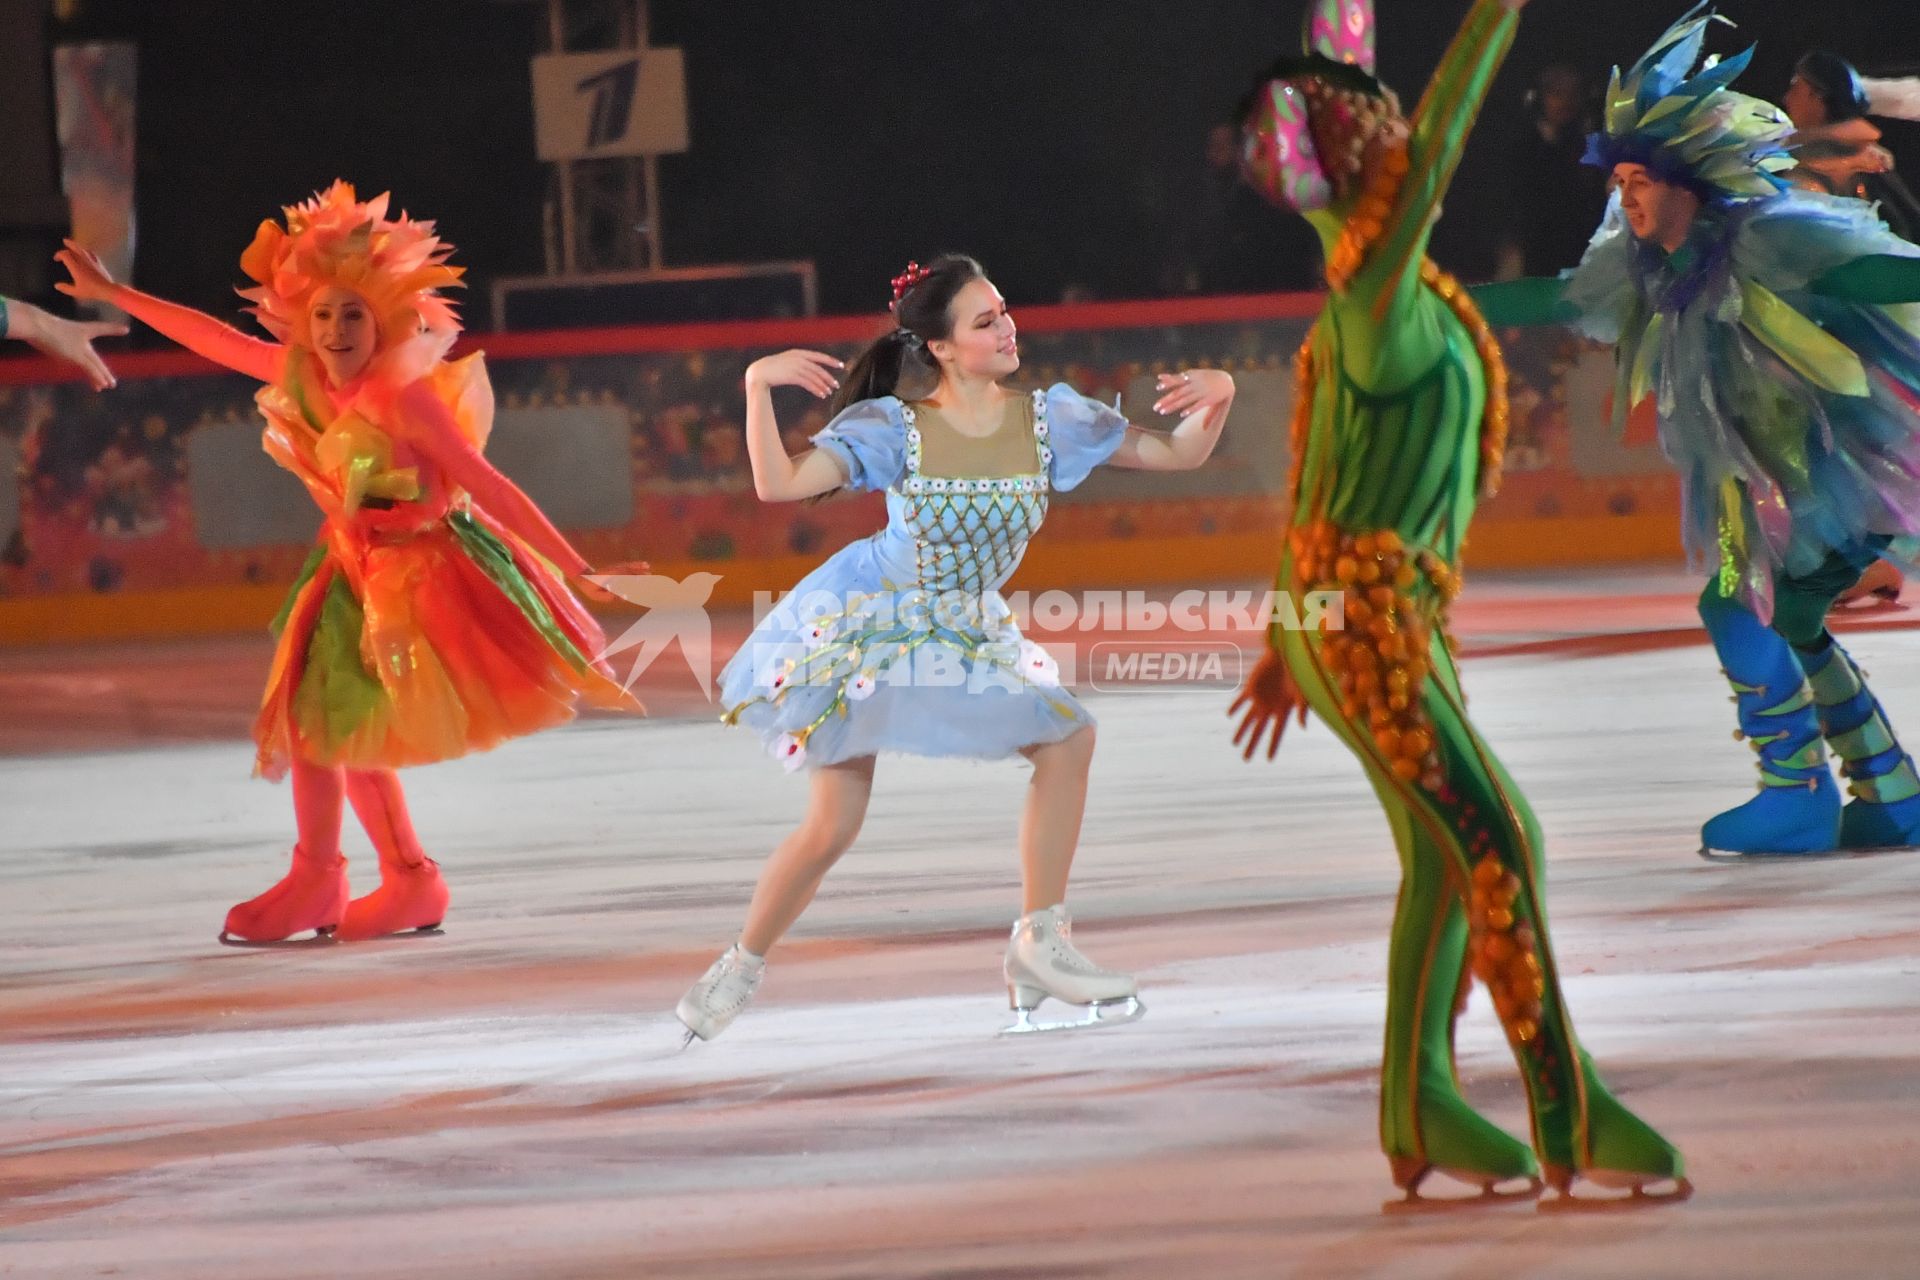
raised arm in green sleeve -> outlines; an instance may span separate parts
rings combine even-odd
[[[1827,272],[1814,281],[1810,287],[1815,293],[1849,302],[1872,305],[1891,305],[1920,302],[1920,258],[1895,255],[1871,255],[1852,260]]]
[[[1578,309],[1565,299],[1565,281],[1556,277],[1531,277],[1470,287],[1468,292],[1489,324],[1496,327],[1524,327],[1569,324],[1578,318]]]

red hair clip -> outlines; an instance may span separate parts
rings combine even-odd
[[[909,262],[904,272],[891,279],[893,304],[897,305],[906,292],[932,275],[931,269],[922,266],[916,262]]]

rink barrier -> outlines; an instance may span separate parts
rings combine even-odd
[[[38,357],[0,360],[0,461],[21,472],[18,492],[0,494],[0,645],[229,633],[260,628],[275,612],[305,552],[313,518],[303,493],[255,449],[250,384],[186,352],[113,355],[121,388],[95,397],[64,367]],[[867,316],[487,335],[463,343],[486,352],[502,407],[492,452],[596,563],[645,557],[659,574],[720,573],[712,603],[732,607],[788,586],[835,547],[883,521],[877,495],[771,508],[754,501],[738,447],[738,369],[762,352],[800,344],[847,352],[882,328]],[[1317,295],[1267,295],[1018,309],[1031,381],[1060,381],[1136,412],[1152,402],[1154,372],[1190,364],[1231,367],[1241,391],[1218,456],[1200,471],[1173,475],[1104,471],[1056,503],[1012,586],[1030,590],[1266,581],[1277,560],[1291,354],[1322,301]],[[1516,380],[1540,384],[1516,409],[1507,487],[1473,526],[1468,571],[1677,560],[1678,490],[1649,440],[1615,442],[1594,399],[1610,360],[1605,352],[1560,335],[1523,335],[1508,345]],[[631,477],[604,465],[622,413],[630,425]],[[783,422],[807,407],[797,395],[782,402]],[[593,457],[573,474],[555,463]]]

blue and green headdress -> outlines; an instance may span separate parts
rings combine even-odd
[[[1610,170],[1622,162],[1644,165],[1657,179],[1687,188],[1709,203],[1769,196],[1789,185],[1781,175],[1796,164],[1784,146],[1794,126],[1773,104],[1733,91],[1729,85],[1749,66],[1752,48],[1724,60],[1708,59],[1694,75],[1710,25],[1724,21],[1701,4],[1671,26],[1624,75],[1616,66],[1607,91],[1602,131],[1592,134],[1584,162]]]

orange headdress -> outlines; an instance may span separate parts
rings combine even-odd
[[[330,284],[349,289],[364,297],[379,325],[382,350],[409,340],[423,328],[450,335],[460,330],[453,304],[435,291],[458,284],[463,269],[445,263],[452,250],[435,236],[433,222],[388,218],[389,193],[360,203],[351,184],[340,180],[305,203],[285,208],[285,228],[270,219],[263,222],[241,260],[241,269],[258,287],[239,290],[262,325],[284,343],[291,344],[304,337],[306,311],[315,293]]]

